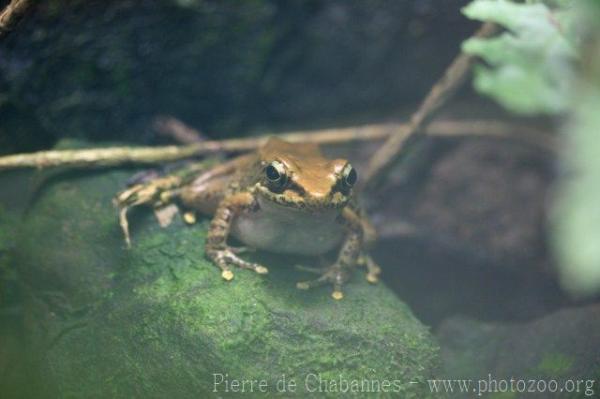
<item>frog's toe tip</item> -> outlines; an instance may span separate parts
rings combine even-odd
[[[231,281],[234,277],[234,275],[232,271],[228,270],[224,270],[221,275],[223,279],[227,281]]]
[[[191,212],[187,212],[183,214],[183,219],[186,224],[191,225],[196,223],[196,217],[195,213]]]
[[[308,283],[304,282],[298,282],[296,285],[297,288],[303,290],[308,290],[310,287]]]
[[[374,284],[378,283],[379,279],[377,275],[373,274],[367,274],[366,277],[366,279],[369,283]]]
[[[261,274],[268,274],[268,269],[266,267],[262,266],[257,266],[255,269],[256,273]]]
[[[342,292],[340,291],[333,291],[331,295],[333,299],[337,300],[341,300],[344,296]]]

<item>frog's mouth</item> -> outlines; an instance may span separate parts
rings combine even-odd
[[[258,193],[263,199],[288,208],[313,212],[340,209],[347,205],[350,199],[350,196],[338,191],[332,192],[326,195],[319,197],[304,195],[293,190],[285,190],[280,193],[273,192],[267,187],[258,184],[256,187]]]

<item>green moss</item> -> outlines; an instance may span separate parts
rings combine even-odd
[[[121,245],[118,227],[112,221],[115,217],[116,213],[111,204],[112,193],[127,174],[123,172],[103,175],[89,175],[68,172],[51,178],[41,185],[39,190],[43,199],[36,202],[33,209],[24,220],[24,227],[19,237],[18,263],[21,265],[20,272],[33,286],[49,292],[65,294],[70,307],[86,306],[100,296],[111,283],[110,274],[115,266],[119,264],[124,254],[118,249]]]
[[[348,287],[343,301],[331,300],[329,287],[308,291],[296,290],[295,282],[310,277],[292,268],[299,260],[265,254],[254,255],[271,269],[266,277],[244,270],[236,270],[235,279],[228,283],[223,281],[217,268],[204,258],[203,247],[208,221],[187,227],[177,218],[171,226],[161,229],[149,211],[134,211],[131,220],[133,249],[125,250],[111,198],[129,176],[127,171],[107,171],[96,173],[62,175],[48,184],[27,217],[19,247],[20,267],[46,309],[55,316],[46,319],[43,329],[50,332],[49,348],[42,356],[42,379],[52,382],[61,397],[205,397],[228,396],[221,383],[214,393],[214,374],[227,374],[230,379],[264,379],[273,395],[283,375],[296,382],[299,397],[339,397],[339,385],[331,392],[305,392],[304,379],[313,375],[333,385],[341,378],[346,381],[391,381],[389,390],[401,391],[404,398],[423,398],[428,394],[425,381],[438,367],[437,347],[427,329],[414,318],[407,306],[383,285],[371,286],[358,272]],[[381,397],[394,397],[401,393],[379,392]],[[50,290],[59,301],[49,301],[46,295]],[[256,390],[245,397],[260,396]]]

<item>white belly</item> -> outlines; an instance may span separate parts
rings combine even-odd
[[[316,213],[295,210],[261,200],[259,211],[241,214],[233,221],[232,234],[247,246],[272,252],[306,255],[316,255],[323,254],[339,246],[342,240],[344,232],[343,227],[337,219],[339,210],[328,210],[324,212]]]

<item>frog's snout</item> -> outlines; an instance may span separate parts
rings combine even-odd
[[[314,201],[318,202],[320,201],[324,202],[327,201],[331,193],[330,191],[324,192],[326,191],[320,191],[316,192],[312,192],[310,195]]]
[[[332,190],[326,192],[314,192],[309,194],[308,198],[305,198],[305,202],[312,208],[319,208],[323,209],[328,208],[337,208],[345,206],[349,202],[349,197],[341,192]]]

